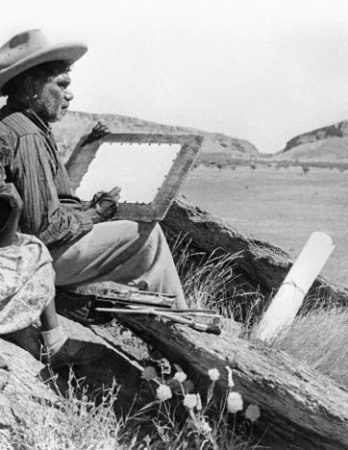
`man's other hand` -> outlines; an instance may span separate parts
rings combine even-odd
[[[98,121],[94,126],[92,130],[82,145],[83,146],[87,144],[90,144],[102,138],[106,135],[110,133],[110,131],[107,126],[103,121]]]
[[[108,196],[109,195],[118,203],[120,199],[120,195],[121,189],[120,187],[116,186],[108,192]]]
[[[100,191],[94,195],[92,202],[96,211],[104,220],[108,220],[114,216],[117,210],[117,204],[120,198],[120,194],[121,188],[116,187],[108,192]]]

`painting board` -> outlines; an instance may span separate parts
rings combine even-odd
[[[144,134],[119,134],[111,133],[95,143],[76,148],[67,164],[68,173],[73,187],[80,198],[84,200],[90,200],[97,191],[109,191],[116,186],[121,187],[121,198],[115,218],[149,222],[162,220],[187,176],[199,151],[203,137],[192,135]]]

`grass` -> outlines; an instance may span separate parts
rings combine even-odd
[[[73,387],[74,383],[70,379],[68,396],[60,395],[56,404],[49,407],[43,404],[39,405],[35,411],[26,408],[22,410],[21,418],[17,420],[17,424],[10,430],[0,430],[0,448],[4,450],[60,450],[64,449],[71,450],[86,450],[127,449],[127,446],[123,446],[121,434],[122,423],[116,420],[113,410],[113,403],[114,393],[112,389],[106,395],[103,402],[99,405],[89,401],[87,397],[78,393]],[[21,402],[25,403],[25,398]]]
[[[346,224],[348,220],[348,210],[344,204],[348,187],[348,179],[345,172],[327,169],[313,168],[305,175],[302,168],[290,167],[286,169],[278,169],[265,165],[254,170],[246,166],[239,166],[234,170],[227,168],[221,170],[199,167],[191,173],[183,188],[182,192],[188,201],[226,220],[243,233],[251,233],[254,238],[270,242],[274,245],[279,245],[293,257],[297,256],[312,231],[324,231],[331,236],[336,247],[323,271],[323,275],[334,283],[348,285],[348,241],[346,237]]]
[[[227,305],[230,298],[227,293],[229,287],[232,283],[236,284],[237,278],[234,272],[234,267],[235,261],[242,255],[238,254],[223,254],[220,249],[217,249],[209,255],[205,253],[192,251],[190,247],[190,241],[185,240],[185,236],[178,236],[174,241],[170,243],[172,253],[183,286],[185,297],[190,307],[199,308],[209,308],[221,310],[228,316],[227,306],[223,307],[223,305]]]
[[[348,389],[348,310],[343,308],[334,307],[330,309],[322,309],[314,310],[304,316],[296,318],[290,328],[284,333],[276,338],[272,345],[274,348],[286,351],[297,359],[316,369],[325,375],[330,377]]]
[[[114,413],[118,390],[116,385],[104,391],[100,402],[92,401],[71,374],[68,395],[59,395],[58,400],[54,405],[40,404],[35,410],[23,408],[21,417],[13,428],[0,430],[0,449],[5,450],[163,450],[229,450],[256,449],[261,448],[258,444],[253,443],[249,437],[254,417],[247,408],[244,423],[238,427],[239,435],[235,433],[237,426],[229,421],[229,416],[240,411],[241,405],[235,402],[230,402],[228,395],[232,392],[231,388],[226,394],[226,398],[220,408],[220,414],[214,418],[208,417],[208,410],[214,401],[214,392],[215,382],[211,381],[207,394],[207,399],[204,405],[198,403],[198,395],[187,393],[188,386],[193,387],[187,383],[186,375],[180,372],[185,379],[177,378],[178,371],[174,376],[168,377],[160,376],[158,390],[153,392],[154,401],[124,418],[117,418]],[[167,394],[163,397],[163,388]],[[175,396],[175,403],[170,399]],[[25,405],[25,399],[21,400]],[[195,399],[194,405],[191,399]]]

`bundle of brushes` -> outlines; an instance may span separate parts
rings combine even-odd
[[[131,290],[124,292],[117,292],[108,289],[95,296],[94,300],[90,306],[92,311],[101,312],[118,315],[128,314],[139,315],[150,315],[159,317],[177,323],[189,326],[196,330],[219,335],[221,331],[219,324],[220,316],[208,310],[202,309],[175,309],[174,304],[175,306],[176,296],[161,293],[135,290]],[[209,323],[204,323],[196,319],[205,317],[211,319]]]
[[[58,312],[62,314],[86,324],[104,323],[115,317],[127,315],[142,315],[155,316],[168,321],[185,325],[197,330],[218,335],[221,333],[220,324],[220,320],[221,316],[206,309],[175,309],[176,296],[162,293],[129,289],[122,289],[108,288],[102,289],[98,288],[97,291],[87,287],[83,288],[79,287],[78,289],[66,291],[61,289],[57,291],[56,303]]]

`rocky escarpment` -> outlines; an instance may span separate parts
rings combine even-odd
[[[227,136],[223,134],[215,133],[210,133],[192,128],[166,125],[130,117],[114,114],[96,114],[72,111],[68,113],[64,120],[54,125],[53,129],[55,134],[60,152],[64,158],[68,157],[82,135],[89,131],[93,125],[99,120],[103,120],[112,132],[119,133],[151,133],[186,134],[197,134],[206,137],[201,152],[204,160],[209,160],[209,155],[214,159],[219,155],[228,159],[233,158],[247,159],[251,156],[255,157],[259,154],[255,146],[248,141]]]
[[[348,162],[348,121],[343,121],[338,123],[311,131],[297,136],[288,141],[284,149],[274,156],[277,159],[282,159],[303,161]]]
[[[337,137],[341,138],[347,136],[348,136],[348,121],[344,121],[328,126],[311,131],[297,136],[288,141],[283,151],[285,152],[297,146],[326,139]]]

